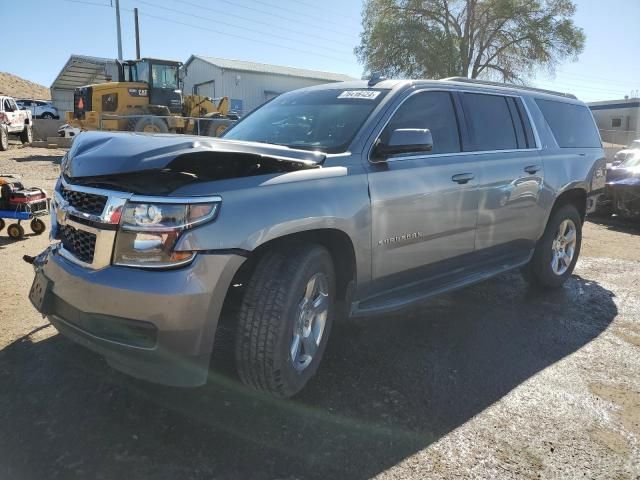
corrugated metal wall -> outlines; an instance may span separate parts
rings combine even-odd
[[[53,105],[58,109],[61,118],[64,118],[64,113],[68,111],[73,111],[74,102],[73,90],[51,89],[52,101]]]
[[[223,70],[196,57],[189,65],[184,82],[184,93],[192,93],[194,85],[202,84],[197,93],[218,98],[226,95],[231,99],[232,109],[241,103],[241,113],[245,114],[259,106],[272,97],[282,93],[300,88],[328,82],[320,80],[264,73],[249,72],[232,70]]]

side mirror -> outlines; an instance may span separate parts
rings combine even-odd
[[[414,129],[408,128],[406,129],[397,129],[392,132],[387,143],[378,143],[374,150],[375,156],[385,158],[392,155],[406,153],[417,153],[431,151],[433,147],[433,142],[432,135],[429,129]]]

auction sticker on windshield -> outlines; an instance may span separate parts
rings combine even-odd
[[[354,90],[352,91],[344,91],[336,98],[341,99],[351,98],[362,99],[373,100],[377,98],[381,92],[380,91],[366,90]]]

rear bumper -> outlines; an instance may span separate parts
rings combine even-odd
[[[47,316],[61,334],[103,355],[111,366],[130,375],[157,383],[175,386],[197,386],[206,382],[215,333],[225,296],[235,273],[245,259],[241,256],[228,254],[220,255],[198,255],[192,264],[181,269],[158,271],[118,267],[109,267],[95,271],[85,269],[67,261],[53,250],[49,252],[41,271],[52,284]]]

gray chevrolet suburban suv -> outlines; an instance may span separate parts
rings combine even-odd
[[[205,383],[219,325],[234,331],[234,359],[240,379],[247,385],[283,398],[299,392],[319,366],[333,323],[338,316],[367,316],[401,309],[434,295],[468,285],[518,267],[533,284],[549,288],[560,287],[572,273],[580,251],[582,223],[605,186],[605,156],[590,110],[571,95],[505,86],[457,78],[439,81],[359,81],[316,86],[280,95],[238,122],[221,139],[187,136],[92,132],[82,133],[64,158],[52,203],[52,245],[33,261],[36,273],[30,296],[32,303],[64,335],[104,355],[111,366],[133,376],[174,386],[196,386]]]

